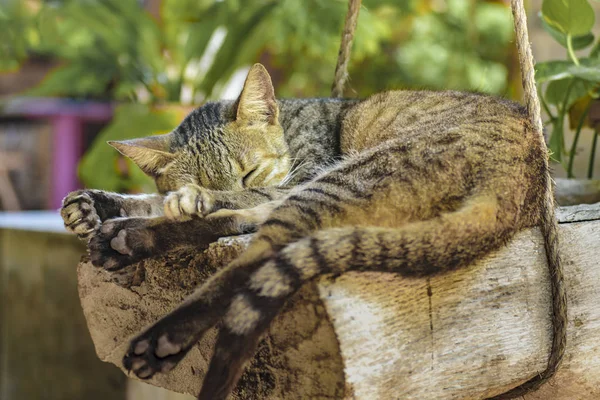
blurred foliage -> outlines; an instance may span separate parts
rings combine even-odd
[[[595,22],[595,13],[588,0],[543,0],[540,16],[544,29],[562,46],[566,49],[565,59],[545,62],[536,64],[536,79],[542,104],[549,119],[547,124],[551,126],[550,131],[549,147],[555,160],[563,164],[570,178],[574,178],[573,169],[578,141],[583,128],[586,126],[594,128],[591,153],[588,168],[588,178],[592,178],[594,166],[596,145],[598,137],[598,125],[589,119],[591,107],[600,108],[599,95],[598,90],[600,86],[600,40],[591,46],[595,39],[591,31]],[[570,120],[569,128],[575,130],[574,139],[568,151],[565,144],[564,131],[565,119],[568,115]],[[587,57],[580,58],[575,54],[575,50],[582,50],[590,47]]]
[[[347,4],[346,0],[256,0],[245,2],[238,0],[162,0],[160,15],[155,19],[134,0],[57,0],[41,2],[6,0],[0,4],[2,44],[2,68],[13,68],[30,54],[50,55],[63,63],[31,94],[105,98],[156,104],[166,102],[189,103],[219,96],[224,85],[239,68],[261,60],[272,71],[280,96],[328,96]],[[363,0],[350,66],[351,88],[362,96],[391,87],[457,88],[503,94],[507,92],[507,63],[511,52],[512,27],[509,8],[503,2],[475,0]]]
[[[0,5],[0,32],[2,36],[0,68],[13,68],[32,54],[50,56],[61,63],[30,95],[106,99],[147,104],[147,115],[153,115],[154,106],[164,104],[198,104],[207,99],[219,98],[233,75],[254,62],[262,62],[271,73],[279,97],[329,96],[347,4],[347,0],[161,0],[159,14],[153,16],[133,0],[4,0]],[[514,55],[512,24],[509,6],[502,0],[363,0],[349,68],[350,80],[346,95],[363,97],[378,91],[395,88],[446,88],[479,91],[511,96],[519,92],[520,82],[511,78]],[[84,182],[90,186],[115,188],[116,183],[102,173],[95,178],[97,170],[113,163],[102,163],[110,149],[98,141],[151,134],[153,125],[140,122],[124,112],[118,112],[112,125],[98,139],[79,170]],[[130,174],[122,183],[127,189],[143,185]]]
[[[35,14],[22,2],[17,0],[11,0],[4,3],[0,2],[0,71],[8,71],[17,69],[20,62],[26,58],[31,50],[35,48],[39,41],[38,31],[34,27]]]

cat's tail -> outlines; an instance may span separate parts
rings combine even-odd
[[[511,212],[500,206],[495,196],[475,196],[458,210],[444,214],[430,220],[415,222],[392,228],[383,227],[353,226],[324,229],[286,246],[274,257],[271,265],[263,271],[257,271],[251,285],[259,296],[276,297],[286,295],[302,286],[305,282],[323,274],[340,274],[350,270],[367,271],[387,271],[413,276],[424,276],[466,266],[504,244],[513,236],[517,216],[510,217]]]
[[[546,370],[519,386],[490,400],[512,399],[521,396],[537,389],[552,377],[559,367],[563,358],[566,346],[567,299],[565,290],[563,273],[560,267],[561,261],[559,246],[558,224],[555,213],[554,183],[548,165],[546,165],[546,181],[544,187],[544,198],[541,206],[540,221],[540,228],[544,239],[544,243],[549,272],[552,277],[551,281],[553,322],[553,337],[552,346]]]

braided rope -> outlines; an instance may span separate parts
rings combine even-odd
[[[332,92],[331,96],[335,98],[340,98],[343,96],[344,88],[348,75],[347,68],[350,58],[350,53],[356,27],[361,4],[361,0],[349,0],[349,6],[344,25],[335,73],[334,82],[332,86]]]
[[[563,273],[558,246],[558,227],[555,214],[554,187],[547,164],[547,171],[544,204],[541,215],[541,229],[544,241],[551,283],[553,335],[551,350],[546,370],[519,386],[507,392],[491,398],[495,400],[510,399],[521,396],[538,388],[552,377],[560,366],[566,347],[566,334],[568,318],[567,311],[567,300],[563,280]],[[536,90],[534,64],[527,28],[527,19],[522,0],[511,0],[514,21],[525,102],[528,115],[534,129],[539,135],[539,139],[545,147],[540,105]]]

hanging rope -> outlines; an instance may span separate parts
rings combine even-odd
[[[541,217],[543,221],[541,225],[545,243],[546,253],[551,283],[553,332],[552,346],[546,370],[518,387],[493,398],[495,400],[515,398],[537,389],[554,375],[562,360],[566,348],[567,309],[567,302],[563,274],[558,247],[558,227],[555,215],[553,181],[548,175],[545,190],[545,204]],[[543,129],[539,99],[538,99],[535,81],[534,61],[528,36],[526,15],[523,5],[523,0],[511,0],[519,59],[526,107],[528,115],[534,129],[539,134],[539,139],[545,147]]]
[[[334,82],[332,86],[332,97],[336,98],[340,98],[343,96],[344,88],[348,75],[347,68],[350,57],[350,53],[358,18],[358,16],[361,4],[361,0],[349,0],[349,6],[344,25],[344,29],[342,35],[341,42],[335,73]]]

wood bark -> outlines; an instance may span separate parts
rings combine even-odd
[[[545,368],[550,346],[551,332],[549,279],[541,236],[537,228],[520,232],[509,245],[468,268],[430,278],[410,279],[387,273],[350,273],[334,279],[327,277],[302,289],[276,320],[239,385],[233,398],[248,399],[304,399],[308,398],[365,399],[482,399],[505,391],[529,379]],[[119,365],[130,337],[174,307],[203,280],[242,251],[248,238],[241,237],[222,240],[201,253],[173,252],[160,259],[144,261],[138,265],[138,280],[130,287],[115,286],[109,275],[84,261],[78,268],[81,301],[99,358]],[[568,345],[564,362],[556,376],[538,391],[525,396],[526,400],[600,399],[600,219],[599,204],[564,207],[559,210],[561,246],[569,303]],[[156,376],[149,383],[183,393],[197,393],[211,353],[216,331],[212,330],[170,374]]]

